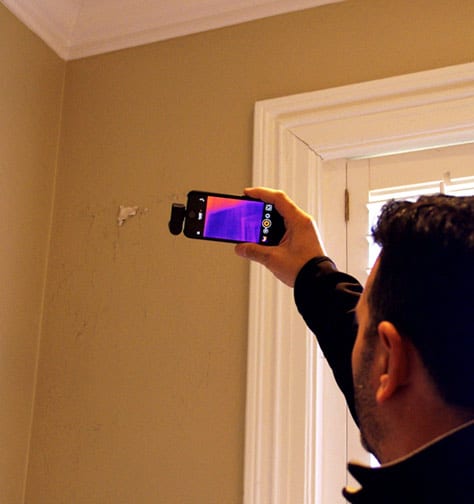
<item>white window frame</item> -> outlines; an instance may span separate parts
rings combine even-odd
[[[325,181],[341,172],[331,168],[341,160],[474,141],[474,63],[473,63],[276,99],[258,102],[255,108],[255,122],[253,184],[280,188],[286,191],[304,208],[315,216],[326,240],[340,216],[340,206],[335,206],[333,215],[326,211],[327,205],[335,196],[324,194]],[[323,421],[325,404],[325,381],[321,355],[312,344],[312,339],[293,306],[292,291],[281,284],[260,266],[252,264],[251,268],[248,359],[244,499],[244,504],[312,504],[325,502],[321,488],[327,483],[330,461],[323,450],[330,425]],[[337,418],[334,429],[342,428]]]

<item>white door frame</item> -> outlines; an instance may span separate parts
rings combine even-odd
[[[323,192],[328,178],[343,176],[337,168],[339,160],[474,141],[474,64],[465,64],[441,69],[259,102],[255,106],[255,120],[253,184],[280,188],[288,192],[297,203],[316,217],[326,242],[339,234],[338,225],[342,205]],[[325,490],[333,461],[323,448],[331,435],[337,446],[342,419],[334,417],[331,423],[331,395],[328,391],[330,377],[324,369],[323,359],[293,306],[292,292],[261,267],[253,263],[251,267],[247,394],[244,500],[244,504],[282,504],[299,503],[310,504],[327,502]],[[339,457],[338,465],[344,466]]]

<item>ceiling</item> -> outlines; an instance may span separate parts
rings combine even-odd
[[[338,2],[344,0],[0,0],[6,7],[43,40],[62,58],[66,60],[74,59],[190,34],[270,16]]]

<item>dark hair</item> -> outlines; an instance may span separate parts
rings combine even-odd
[[[410,339],[417,349],[438,390],[447,403],[474,410],[474,196],[458,197],[439,195],[420,197],[416,202],[402,201],[391,201],[384,206],[377,224],[372,230],[374,239],[382,248],[378,270],[368,296],[372,322],[376,324],[385,319],[395,325],[402,336]]]

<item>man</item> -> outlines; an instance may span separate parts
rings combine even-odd
[[[373,469],[350,463],[349,470],[362,486],[357,490],[343,489],[344,496],[352,503],[474,503],[474,197],[457,198],[440,195],[420,198],[417,202],[392,202],[385,206],[373,232],[374,238],[381,246],[381,253],[369,276],[365,291],[353,277],[339,271],[326,254],[313,220],[282,192],[259,188],[246,190],[247,195],[273,203],[284,218],[287,231],[279,246],[267,247],[251,244],[238,244],[235,249],[238,255],[260,262],[294,290],[296,304],[309,327],[315,333],[360,430],[363,445],[378,458],[382,467]]]

